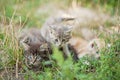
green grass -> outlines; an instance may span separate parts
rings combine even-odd
[[[112,47],[107,47],[101,50],[100,55],[101,53],[101,59],[99,60],[89,58],[85,57],[79,60],[78,63],[73,62],[73,61],[70,56],[67,60],[64,60],[60,51],[56,48],[54,48],[52,58],[55,59],[55,62],[53,61],[52,67],[44,67],[44,71],[38,71],[38,73],[28,69],[25,65],[24,62],[23,51],[19,45],[17,41],[17,35],[15,35],[19,33],[19,28],[24,27],[41,27],[45,20],[49,15],[49,13],[41,13],[38,15],[35,14],[37,9],[41,6],[47,4],[45,3],[61,3],[59,4],[63,9],[63,7],[67,7],[71,4],[71,0],[67,0],[61,1],[57,0],[53,0],[53,2],[49,0],[35,0],[37,1],[31,0],[10,0],[12,1],[6,0],[1,0],[0,3],[0,51],[0,76],[2,75],[1,74],[4,69],[8,69],[8,71],[12,71],[15,72],[15,76],[17,76],[17,72],[18,73],[24,74],[24,79],[26,80],[30,79],[37,80],[119,80],[120,78],[120,35],[118,34],[109,35],[101,34],[101,37],[105,39],[106,43],[110,43]],[[104,9],[114,15],[117,13],[112,13],[120,5],[116,5],[116,1],[110,0],[112,1],[106,0],[108,1],[98,0],[89,0],[91,1],[85,0],[78,0],[78,2],[82,2],[82,5],[85,6],[94,8],[94,5]],[[111,24],[105,23],[106,27],[112,26],[111,25]],[[87,61],[91,64],[89,65],[88,65],[83,62]],[[18,5],[19,7],[20,8],[16,9],[15,9]],[[9,77],[9,74],[5,76]],[[2,79],[2,77],[0,77],[0,80]],[[113,24],[116,25],[118,24]]]
[[[57,48],[54,49],[53,57],[52,55],[52,57],[56,60],[57,64],[54,64],[52,68],[45,68],[45,71],[40,73],[36,75],[35,73],[29,74],[34,76],[31,77],[36,80],[54,80],[52,79],[59,80],[75,80],[73,79],[78,80],[119,80],[120,76],[119,77],[120,73],[119,71],[120,67],[120,59],[119,61],[120,55],[115,53],[119,53],[120,49],[119,51],[120,45],[120,40],[116,40],[112,43],[115,43],[108,49],[107,47],[103,50],[101,52],[102,55],[100,60],[99,61],[95,59],[87,58],[86,57],[82,59],[80,59],[78,63],[74,63],[71,58],[70,56],[65,62],[62,56],[60,50],[59,52]],[[85,60],[89,61],[90,65],[84,64],[84,61],[87,61]],[[92,68],[96,69],[92,72]]]

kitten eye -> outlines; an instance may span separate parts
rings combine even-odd
[[[32,56],[28,56],[28,59],[32,59]]]
[[[62,39],[62,41],[65,41],[65,39]]]
[[[39,55],[37,58],[37,61],[41,60],[41,57]]]
[[[58,39],[55,39],[56,42],[58,42]]]
[[[99,51],[96,51],[96,54],[99,54]]]
[[[91,46],[93,49],[94,45],[94,44],[92,44]]]

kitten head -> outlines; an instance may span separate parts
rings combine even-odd
[[[24,55],[25,57],[25,62],[26,66],[30,68],[39,66],[41,62],[42,59],[41,59],[40,55],[35,54],[25,51]]]
[[[101,57],[100,56],[100,51],[104,46],[105,48],[105,44],[104,40],[100,39],[93,39],[89,44],[87,47],[87,48],[91,54],[92,54],[97,58]]]
[[[55,45],[58,46],[62,46],[68,42],[71,37],[72,26],[64,25],[65,26],[61,25],[50,25],[49,28],[49,35],[48,33],[50,40],[50,42]]]
[[[23,42],[23,44],[27,47],[23,47],[27,49],[23,49],[26,50],[24,52],[25,60],[25,64],[29,67],[34,67],[41,66],[39,65],[43,62],[41,61],[48,60],[49,60],[49,54],[48,56],[49,51],[48,48],[48,44],[43,42],[39,43],[41,42],[32,42],[31,38],[27,37],[29,38],[26,38]]]
[[[79,59],[80,58],[87,55],[87,56],[92,57],[98,59],[100,58],[100,51],[104,46],[105,48],[105,42],[103,40],[99,39],[93,39],[93,40],[89,42],[89,44],[85,47],[81,49],[80,49],[79,53],[81,54],[78,54]]]
[[[34,67],[41,66],[43,61],[48,61],[49,59],[50,54],[49,54],[48,50],[44,47],[43,46],[45,45],[39,47],[37,48],[32,49],[34,48],[30,49],[32,48],[29,49],[31,50],[25,51],[24,55],[25,57],[25,62],[28,67]]]

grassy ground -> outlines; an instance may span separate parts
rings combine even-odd
[[[72,1],[70,0],[51,0],[53,1],[47,0],[19,0],[11,0],[13,1],[5,0],[1,0],[0,3],[0,80],[13,80],[17,78],[19,78],[19,80],[54,80],[104,80],[119,80],[120,78],[120,34],[115,33],[113,34],[109,34],[101,33],[100,37],[104,38],[106,42],[111,44],[110,48],[107,47],[101,50],[100,55],[101,53],[101,58],[102,59],[98,60],[87,58],[80,59],[78,63],[74,63],[71,58],[71,57],[67,59],[69,60],[64,61],[60,51],[59,51],[55,48],[53,52],[54,53],[52,56],[55,60],[56,58],[57,63],[53,63],[52,67],[50,68],[44,68],[44,71],[39,71],[35,72],[31,70],[28,69],[24,64],[23,50],[19,47],[16,36],[19,34],[19,30],[20,30],[24,27],[41,27],[44,22],[49,15],[52,14],[51,9],[55,9],[54,6],[51,7],[52,4],[57,5],[57,7],[61,9],[65,9],[69,7],[70,6]],[[120,0],[105,0],[107,1],[99,0],[77,0],[78,3],[85,7],[91,8],[94,9],[98,8],[104,12],[106,12],[112,15],[119,16],[120,10],[119,12],[120,3],[119,5]],[[105,27],[115,26],[119,26],[120,22],[118,21],[117,23],[113,25],[107,23],[106,22]],[[90,65],[84,64],[84,61],[87,59],[90,63]],[[43,7],[47,6],[50,8],[45,8]],[[45,11],[44,12],[45,9],[49,9]],[[56,4],[60,3],[59,4],[59,5]]]

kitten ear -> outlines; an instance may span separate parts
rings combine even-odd
[[[58,23],[64,22],[65,20],[65,22],[68,21],[72,21],[76,19],[73,17],[57,17],[56,19],[55,17],[55,22]]]
[[[47,43],[45,43],[41,45],[39,49],[41,50],[39,51],[46,51],[44,50],[48,48],[48,47]]]
[[[31,40],[28,36],[24,38],[21,42],[21,44],[25,50],[26,51],[28,51],[30,46]]]
[[[73,30],[73,26],[67,26],[67,28],[68,28],[66,32],[71,32]]]
[[[28,37],[26,37],[23,42],[27,44],[28,45],[31,43],[31,39]]]
[[[54,25],[49,25],[49,29],[51,33],[55,32]]]
[[[60,21],[68,21],[75,20],[75,18],[73,17],[65,17],[60,19],[62,20]]]

